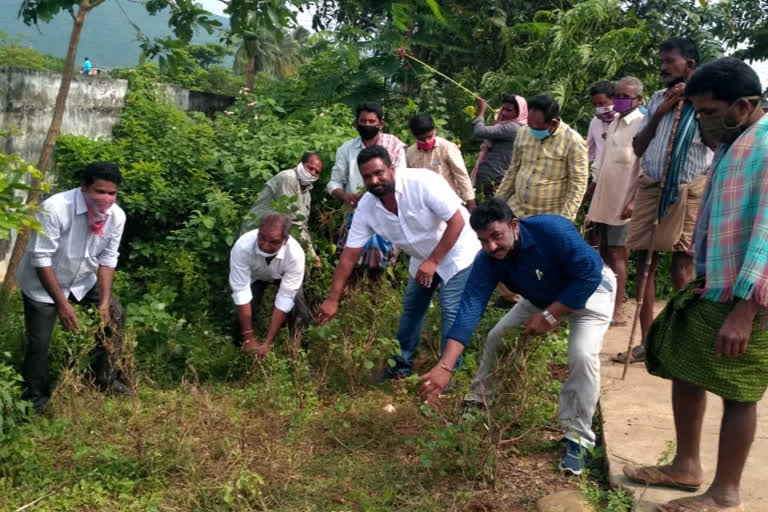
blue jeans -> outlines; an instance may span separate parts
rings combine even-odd
[[[433,278],[431,286],[427,288],[418,285],[412,277],[409,278],[403,303],[403,309],[397,335],[402,355],[395,357],[396,365],[391,371],[401,374],[409,374],[412,370],[412,358],[418,346],[425,316],[435,291],[440,286],[441,330],[441,353],[444,351],[448,332],[452,325],[458,312],[463,292],[471,271],[471,266],[454,275],[450,280],[444,283],[436,273]],[[461,366],[462,358],[456,362],[456,368]]]

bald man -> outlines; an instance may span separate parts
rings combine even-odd
[[[234,323],[234,340],[246,352],[254,352],[260,360],[266,356],[278,332],[288,318],[290,330],[295,331],[309,324],[310,314],[302,290],[305,268],[305,254],[300,244],[289,234],[291,222],[285,215],[270,213],[263,217],[257,229],[245,233],[235,243],[231,251],[229,280],[233,300],[237,308],[237,317]],[[278,288],[266,336],[260,342],[254,333],[253,310],[258,308],[265,290],[271,284]]]

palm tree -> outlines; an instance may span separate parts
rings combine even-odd
[[[246,82],[248,89],[253,89],[256,72],[265,72],[277,78],[285,78],[295,73],[299,66],[303,62],[302,49],[310,32],[302,27],[298,27],[291,32],[282,32],[277,34],[266,29],[259,29],[241,42],[235,54],[233,65],[233,72],[238,75],[246,74],[247,78]]]

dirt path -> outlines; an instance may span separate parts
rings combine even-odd
[[[601,372],[602,384],[601,406],[603,417],[605,442],[609,463],[610,483],[632,490],[641,500],[636,510],[640,512],[653,511],[656,504],[691,494],[677,491],[649,488],[633,484],[624,477],[622,469],[625,464],[654,464],[668,453],[668,458],[673,457],[675,437],[670,397],[670,382],[650,375],[642,364],[633,364],[625,382],[621,380],[623,366],[611,361],[611,356],[626,349],[630,328],[630,326],[611,328],[606,336],[601,356],[602,366]],[[768,511],[768,417],[768,398],[763,398],[759,405],[757,434],[742,481],[742,496],[748,512]],[[705,473],[705,489],[714,476],[722,405],[719,397],[709,394],[702,443],[702,456]],[[634,313],[634,303],[628,303],[626,309],[628,316]],[[659,312],[663,306],[656,304]]]

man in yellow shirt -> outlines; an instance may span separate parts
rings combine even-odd
[[[413,116],[410,121],[410,129],[417,142],[406,149],[406,160],[408,168],[422,168],[431,170],[443,176],[451,187],[466,204],[470,212],[476,207],[475,193],[459,147],[455,144],[437,135],[434,120],[429,114],[420,113]]]
[[[510,165],[496,195],[506,201],[519,218],[540,214],[557,214],[574,221],[586,190],[588,178],[588,153],[585,141],[576,131],[560,120],[558,103],[551,96],[539,95],[528,100],[528,128],[520,131],[515,146]]]

